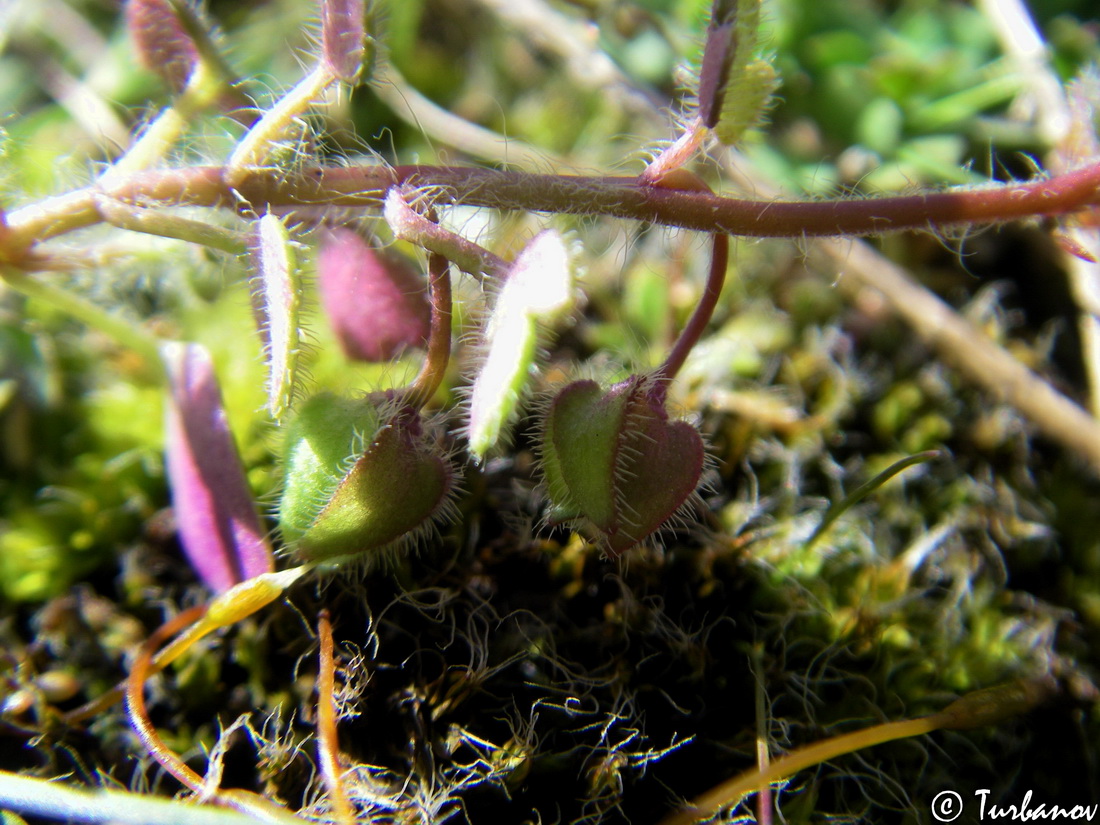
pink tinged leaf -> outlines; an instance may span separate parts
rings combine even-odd
[[[186,31],[169,0],[130,0],[126,6],[126,20],[130,36],[134,43],[139,61],[143,67],[159,76],[176,95],[184,90],[199,59],[198,51],[192,38]]]
[[[778,78],[770,61],[756,57],[759,35],[761,0],[715,0],[712,6],[699,76],[698,100],[699,122],[712,130],[722,144],[731,145],[737,142],[745,132],[759,121],[778,85]]]
[[[169,343],[161,349],[169,378],[170,392],[166,411],[167,471],[182,546],[197,575],[215,592],[221,592],[245,580],[274,571],[274,558],[260,523],[227,422],[210,357],[203,347],[195,344]]]
[[[334,77],[345,82],[354,83],[362,67],[365,49],[365,3],[361,0],[323,0],[321,4],[322,58]]]
[[[317,270],[322,304],[345,354],[352,359],[374,362],[389,361],[408,347],[424,347],[430,331],[430,306],[424,280],[409,262],[395,255],[375,249],[356,232],[345,227],[335,227],[322,231]]]

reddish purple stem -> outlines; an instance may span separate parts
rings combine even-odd
[[[675,378],[693,348],[702,337],[717,305],[724,285],[729,256],[729,238],[725,235],[713,235],[711,263],[703,294],[692,315],[662,367],[658,370],[657,377],[663,391],[667,384]]]
[[[558,176],[479,168],[415,166],[385,166],[317,167],[296,178],[280,170],[257,169],[242,176],[231,190],[224,178],[224,167],[196,167],[145,171],[121,178],[104,193],[93,189],[77,190],[9,213],[10,240],[0,250],[0,259],[28,270],[37,265],[33,244],[104,220],[95,207],[97,193],[128,202],[239,208],[242,202],[255,211],[300,206],[379,208],[386,190],[400,184],[433,189],[438,195],[435,204],[459,204],[501,209],[596,215],[646,221],[700,231],[755,237],[792,237],[862,235],[916,229],[937,230],[959,225],[977,225],[1094,210],[1100,205],[1100,161],[1065,174],[1020,184],[993,185],[895,197],[808,201],[762,201],[656,187],[632,177]]]

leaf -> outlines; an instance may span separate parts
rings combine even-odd
[[[299,356],[302,348],[300,322],[302,284],[293,243],[281,219],[268,212],[257,221],[251,256],[257,274],[252,283],[253,305],[265,347],[268,372],[268,411],[277,420],[283,418],[291,405],[296,383],[299,377]]]
[[[703,125],[713,130],[722,144],[731,145],[740,139],[744,132],[759,121],[778,85],[778,79],[770,61],[759,58],[758,51],[760,19],[760,0],[713,0],[699,75],[698,100],[699,118]]]
[[[470,411],[467,432],[471,452],[476,460],[482,460],[503,438],[509,423],[516,417],[531,376],[535,370],[540,341],[540,330],[562,314],[571,304],[573,288],[572,267],[568,250],[560,234],[553,230],[546,230],[536,235],[522,250],[508,271],[487,324],[484,339],[484,356],[470,390]]]
[[[167,473],[182,546],[193,568],[211,589],[219,593],[238,583],[274,569],[273,556],[263,530],[229,429],[209,354],[197,344],[170,343],[161,348],[171,387],[166,412]]]

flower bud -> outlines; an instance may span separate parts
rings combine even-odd
[[[324,392],[305,402],[288,428],[285,455],[286,476],[279,517],[283,538],[306,561],[327,561],[388,548],[417,539],[432,528],[434,521],[448,512],[456,481],[453,466],[425,428],[418,412],[377,394],[358,399],[343,399]]]
[[[713,0],[699,75],[698,101],[700,122],[712,130],[722,144],[732,145],[740,139],[744,132],[755,125],[766,110],[778,84],[778,78],[770,61],[757,57],[759,38],[761,0]]]
[[[324,0],[321,4],[322,58],[334,76],[344,82],[355,83],[363,67],[367,35],[365,28],[366,6],[364,0]]]
[[[318,259],[318,277],[322,304],[347,358],[374,362],[387,362],[408,347],[424,346],[430,327],[430,309],[424,280],[408,261],[395,255],[375,249],[356,232],[344,226],[323,230]]]
[[[590,525],[600,532],[605,550],[614,557],[637,544],[666,524],[694,493],[702,473],[704,458],[703,442],[697,430],[685,421],[669,421],[662,386],[645,376],[634,376],[605,390],[592,380],[577,381],[567,386],[550,402],[541,442],[542,469],[551,505],[549,519],[553,522],[576,520]]]
[[[192,37],[188,34],[169,0],[130,0],[126,6],[126,20],[130,35],[135,45],[138,58],[143,67],[159,76],[176,95],[184,90],[199,59],[199,54]]]

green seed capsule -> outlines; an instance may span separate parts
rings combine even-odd
[[[695,428],[685,421],[669,421],[662,394],[646,376],[634,376],[605,390],[592,380],[573,382],[558,393],[549,407],[543,432],[541,450],[543,476],[551,503],[550,522],[575,520],[590,525],[600,533],[605,549],[614,556],[641,542],[665,525],[689,499],[699,483],[704,463],[704,443]]]
[[[435,519],[447,511],[455,483],[454,469],[441,449],[426,432],[418,412],[401,406],[382,395],[358,399],[342,399],[325,392],[306,402],[289,428],[285,453],[286,481],[280,509],[280,525],[284,539],[304,561],[326,561],[384,550],[415,540],[431,529]]]

